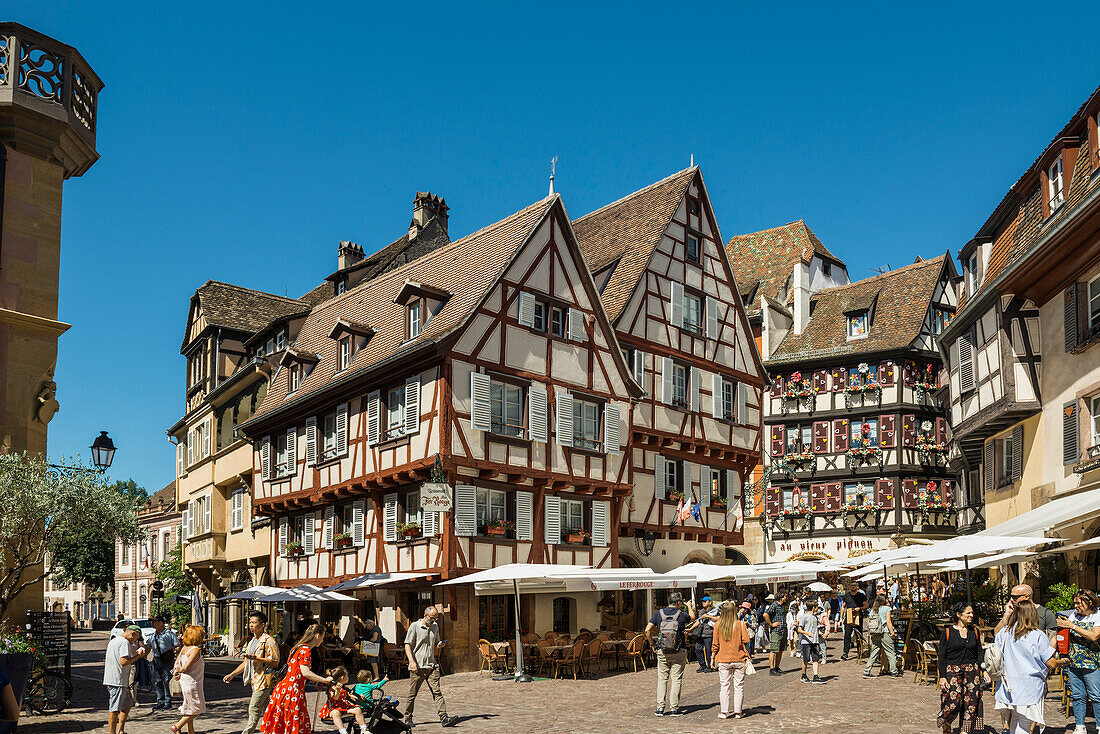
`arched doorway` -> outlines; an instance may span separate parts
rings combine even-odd
[[[742,552],[730,548],[725,549],[725,558],[730,561],[732,565],[751,565],[750,560]]]
[[[646,591],[606,591],[602,596],[598,604],[601,610],[601,626],[607,630],[620,628],[638,632],[644,625],[641,620],[645,619],[646,607]],[[619,565],[623,568],[643,568],[640,561],[626,554],[620,554]]]

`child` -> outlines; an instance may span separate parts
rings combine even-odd
[[[342,720],[342,715],[353,715],[360,727],[361,731],[366,731],[366,721],[360,706],[353,704],[345,687],[349,680],[348,672],[344,666],[339,666],[328,671],[329,675],[333,681],[328,690],[328,699],[318,712],[317,717],[323,720],[330,717],[340,734],[346,734],[346,728]]]
[[[372,691],[376,689],[381,689],[388,681],[388,677],[383,677],[380,681],[372,682],[372,677],[371,670],[367,669],[363,669],[358,672],[358,682],[353,688],[353,693],[362,700],[368,702],[372,700]]]

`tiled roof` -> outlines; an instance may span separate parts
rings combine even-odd
[[[601,300],[611,322],[617,320],[645,270],[653,251],[659,243],[690,183],[698,171],[698,167],[691,167],[668,177],[573,221],[573,227],[580,247],[590,271],[595,272],[614,264],[614,269],[601,294]]]
[[[813,297],[812,315],[801,334],[788,333],[767,363],[791,362],[849,354],[876,352],[907,348],[918,336],[947,255],[942,255],[936,258],[919,262],[847,285],[818,291]],[[868,337],[847,341],[847,324],[845,313],[866,307],[873,303],[874,307]]]
[[[335,373],[337,342],[330,337],[335,322],[341,318],[372,327],[375,331],[368,341],[354,356],[345,379],[373,368],[383,361],[436,343],[462,325],[494,284],[514,254],[560,198],[555,195],[546,198],[502,220],[425,255],[405,265],[363,282],[350,290],[315,307],[305,322],[293,345],[294,349],[319,355],[319,360],[294,395],[287,396],[287,369],[280,369],[273,377],[265,399],[253,420],[277,410],[292,400],[296,402],[330,384]],[[440,310],[429,319],[416,339],[406,342],[404,307],[393,301],[408,279],[443,289],[452,294]]]
[[[739,292],[744,296],[751,294],[752,300],[746,304],[746,310],[755,311],[761,308],[760,297],[765,296],[774,300],[791,276],[794,264],[798,262],[809,264],[814,255],[844,266],[843,261],[830,252],[801,219],[781,226],[752,233],[734,236],[726,246]]]
[[[309,311],[311,305],[306,301],[293,299],[217,281],[209,280],[195,292],[207,324],[211,326],[229,328],[255,334],[276,319]]]
[[[139,509],[140,512],[146,513],[158,511],[162,505],[168,505],[174,508],[176,504],[175,481],[173,481],[166,486],[149,497],[143,505]]]

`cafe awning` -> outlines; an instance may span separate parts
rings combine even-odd
[[[820,572],[829,570],[821,564],[808,561],[790,561],[764,564],[719,566],[711,564],[695,563],[684,564],[665,575],[685,574],[694,576],[699,583],[709,583],[725,581],[741,585],[779,583],[795,581],[815,580]]]
[[[262,585],[258,585],[243,590],[226,595],[217,599],[217,601],[234,600],[254,600],[281,591],[280,587],[275,587]]]
[[[305,584],[296,587],[280,590],[275,593],[258,598],[257,601],[268,602],[353,602],[359,601],[354,597],[332,591],[324,590],[317,586],[310,584]]]
[[[535,593],[598,591],[617,590],[647,590],[661,588],[692,588],[696,582],[696,577],[686,574],[658,574],[650,569],[604,569],[587,567],[549,564],[509,564],[443,582],[436,586],[466,584],[473,583],[476,595],[512,593],[518,586],[518,592]]]
[[[990,527],[978,533],[974,537],[988,536],[1027,535],[1038,535],[1059,530],[1068,526],[1081,523],[1100,515],[1100,488],[1054,499],[1004,522]]]
[[[388,584],[417,579],[429,578],[434,574],[414,573],[369,573],[337,583],[324,589],[327,592],[337,592],[376,587]]]

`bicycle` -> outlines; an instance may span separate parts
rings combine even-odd
[[[36,713],[46,715],[59,713],[69,706],[71,702],[73,691],[71,679],[63,674],[49,671],[40,668],[33,671],[27,683],[23,698],[23,706],[27,713]]]

